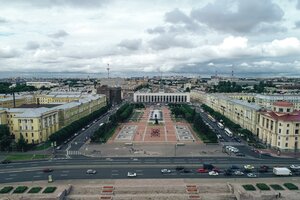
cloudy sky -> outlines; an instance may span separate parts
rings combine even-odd
[[[282,75],[291,76],[300,75],[300,0],[169,0],[34,0],[0,0],[0,71],[37,72],[74,72],[97,73],[105,72],[108,63],[112,71],[119,72],[151,72],[178,73],[185,72],[197,74],[212,74],[216,71],[220,74],[228,74],[233,70],[238,74],[245,74],[251,76],[264,74],[278,76]]]

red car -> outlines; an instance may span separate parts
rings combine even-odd
[[[196,170],[198,173],[208,173],[208,170],[203,168],[200,168]]]
[[[47,168],[45,169],[43,169],[44,174],[45,173],[48,173],[53,171],[53,169]]]

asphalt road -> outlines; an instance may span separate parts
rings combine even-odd
[[[288,167],[292,164],[300,164],[300,160],[290,159],[282,159],[276,158],[272,160],[267,160],[229,157],[229,158],[218,157],[214,158],[204,157],[188,157],[158,158],[152,157],[154,158],[108,158],[98,159],[92,158],[72,159],[41,161],[31,161],[15,163],[5,164],[0,165],[0,183],[19,182],[26,181],[47,180],[47,176],[51,174],[54,180],[83,179],[120,179],[127,178],[127,171],[138,173],[136,178],[217,178],[223,178],[225,177],[222,173],[218,176],[210,176],[206,173],[202,174],[196,172],[196,169],[201,168],[203,163],[211,163],[219,169],[223,170],[233,165],[237,165],[243,168],[243,165],[250,164],[257,168],[262,165],[267,165],[271,167],[278,166]],[[183,166],[191,170],[191,173],[183,173],[175,170],[176,166]],[[258,177],[275,177],[271,172],[266,173],[257,173]],[[95,169],[98,173],[94,175],[86,175],[86,169]],[[169,174],[162,174],[159,170],[163,168],[167,168],[173,171]],[[247,178],[247,175],[235,176],[225,176],[231,178]],[[54,171],[50,173],[44,173],[43,170],[47,168],[53,169]],[[254,170],[255,173],[258,170]]]

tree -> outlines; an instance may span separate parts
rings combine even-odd
[[[10,133],[9,129],[7,125],[0,125],[0,151],[8,151],[11,144],[13,140],[13,139]]]
[[[22,134],[20,134],[20,137],[17,143],[17,148],[18,150],[23,152],[27,150],[28,144],[25,140]]]

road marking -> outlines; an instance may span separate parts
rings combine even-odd
[[[145,170],[136,170],[136,172],[143,172]]]
[[[116,173],[112,173],[112,176],[118,176],[120,175]]]
[[[60,176],[68,176],[68,174],[60,174]]]
[[[32,177],[37,178],[42,177],[39,175],[36,175]]]
[[[142,173],[137,173],[138,176],[142,176],[144,174]]]
[[[11,177],[9,178],[5,178],[5,180],[12,180],[14,178]]]
[[[112,170],[112,172],[118,172],[120,170]]]
[[[67,170],[61,172],[65,173],[69,173],[69,171]]]
[[[32,168],[34,166],[38,166],[38,164],[31,164]]]
[[[9,174],[9,176],[18,176],[15,174]]]
[[[36,174],[43,174],[43,172],[36,172]]]

